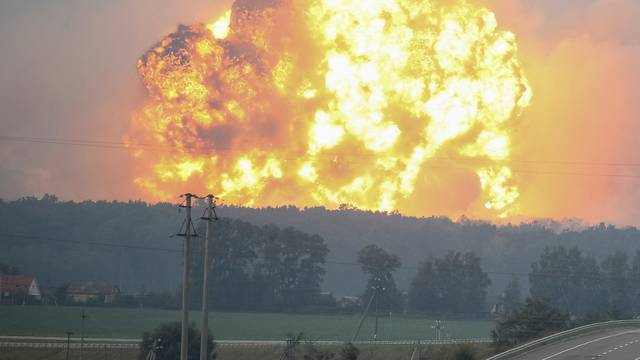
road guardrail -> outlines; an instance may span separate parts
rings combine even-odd
[[[62,348],[66,347],[66,338],[60,337],[31,337],[9,336],[0,336],[0,348]],[[463,339],[427,340],[365,341],[357,341],[352,343],[355,345],[367,346],[400,345],[414,345],[419,342],[423,345],[444,345],[459,344],[488,343],[492,340],[488,338],[467,338]],[[138,347],[140,343],[140,339],[119,339],[97,338],[84,338],[84,348],[112,348],[129,349]],[[216,346],[225,347],[283,347],[287,345],[287,341],[277,340],[215,340]],[[301,340],[301,344],[309,341],[317,346],[342,346],[346,341],[330,340]],[[81,348],[80,339],[73,337],[70,341],[70,348]]]

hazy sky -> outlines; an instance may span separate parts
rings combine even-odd
[[[130,115],[144,93],[136,73],[136,61],[150,46],[175,29],[178,24],[214,20],[226,4],[220,1],[118,0],[58,0],[52,1],[30,0],[5,0],[0,3],[0,45],[3,50],[0,62],[0,135],[115,141],[119,142],[128,126]],[[136,197],[125,167],[131,163],[127,150],[99,149],[69,146],[13,143],[2,141],[0,145],[0,197],[7,198],[50,192],[69,199],[101,198],[106,199]]]
[[[120,142],[128,126],[131,114],[144,95],[135,68],[137,58],[180,23],[206,22],[216,18],[230,3],[225,1],[115,0],[3,0],[0,4],[0,135],[110,141]],[[470,0],[484,4],[496,12],[500,26],[515,32],[518,37],[524,65],[535,91],[532,108],[524,117],[519,139],[523,145],[518,150],[523,157],[612,163],[640,162],[640,127],[637,115],[640,105],[636,84],[640,82],[640,33],[637,26],[640,21],[640,0]],[[64,199],[125,199],[139,197],[129,175],[133,165],[128,150],[0,141],[0,197],[9,199],[27,195],[57,194]],[[585,172],[603,174],[622,173],[631,177],[620,179],[607,176],[586,181],[572,177],[542,177],[534,183],[538,191],[528,193],[523,188],[523,199],[540,196],[540,188],[564,199],[558,203],[539,205],[532,213],[552,216],[610,220],[622,223],[640,224],[638,180],[632,177],[640,175],[640,167],[565,169],[569,172]],[[546,139],[531,146],[530,136]],[[587,203],[575,206],[584,196],[591,197]]]

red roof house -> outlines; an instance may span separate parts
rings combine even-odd
[[[18,295],[24,296],[28,295],[40,298],[41,295],[39,287],[35,278],[31,276],[17,275],[6,275],[0,274],[0,297],[14,297]]]

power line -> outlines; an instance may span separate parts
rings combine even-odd
[[[604,280],[614,280],[618,279],[623,280],[629,280],[640,281],[640,277],[626,277],[602,276],[607,272],[583,271],[570,271],[562,270],[560,271],[541,271],[527,273],[502,271],[484,271],[482,272],[488,275],[518,277],[543,276],[541,277],[550,276],[557,276],[561,274],[566,275],[587,275],[593,277],[597,277]],[[360,267],[363,265],[355,262],[333,261],[325,261],[326,264],[340,265],[347,266]],[[414,266],[404,265],[396,268],[400,270],[408,270],[415,271],[420,270],[420,266]]]
[[[244,152],[256,149],[246,149],[235,147],[214,146],[210,145],[198,146],[178,146],[111,141],[56,138],[38,137],[12,136],[0,135],[0,141],[36,143],[63,145],[118,149],[138,149],[156,151],[172,152],[178,150],[188,152],[201,152],[205,151],[214,152]],[[483,158],[472,158],[441,156],[432,156],[427,160],[434,160],[472,163],[477,162],[494,164],[499,163],[539,164],[556,165],[604,166],[613,167],[640,167],[640,162],[605,162],[583,161],[547,160],[515,159],[495,160]],[[378,157],[378,155],[372,154],[360,154],[340,152],[326,152],[325,154],[329,156]],[[542,174],[590,176],[628,176],[624,174],[594,174],[546,172]],[[298,155],[307,153],[304,151],[296,151],[288,150],[285,152]]]
[[[63,243],[69,243],[85,245],[90,245],[108,247],[153,251],[174,252],[179,253],[183,251],[179,249],[152,247],[113,243],[90,241],[85,241],[64,239],[52,238],[50,237],[34,236],[15,234],[4,234],[0,233],[0,237],[9,239],[13,238],[34,240],[43,241]]]
[[[524,273],[520,272],[496,271],[482,271],[488,275],[500,276],[521,277],[539,276],[546,277],[552,277],[560,275],[583,275],[604,280],[625,280],[640,281],[640,277],[608,276],[606,272],[584,271],[568,271],[564,270],[558,271],[544,271]],[[183,250],[166,248],[141,246],[100,242],[89,241],[69,240],[47,237],[0,233],[0,238],[16,238],[40,241],[46,241],[98,246],[133,249],[140,250],[169,252],[182,254]],[[356,262],[332,261],[328,260],[323,263],[328,264],[353,267],[360,267],[363,265]],[[396,268],[400,270],[407,270],[416,271],[420,269],[420,266],[404,265]]]

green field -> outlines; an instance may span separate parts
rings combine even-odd
[[[216,350],[216,360],[282,360],[283,347],[259,347],[221,347]],[[406,360],[410,359],[414,349],[413,345],[359,345],[360,359],[373,360]],[[41,349],[5,348],[0,351],[0,360],[66,360],[65,349]],[[82,358],[77,348],[70,352],[69,360],[138,360],[141,354],[140,350],[122,350],[118,349],[98,350],[84,350]],[[490,350],[487,346],[479,345],[470,346],[466,345],[456,346],[422,346],[422,359],[431,359],[446,360],[455,359],[455,351],[461,347],[471,348],[476,355],[475,359],[484,359],[490,355]],[[303,359],[319,359],[317,355],[310,352],[307,344],[301,344],[295,350],[296,358]],[[337,346],[324,346],[320,348],[316,347],[324,352],[339,354],[343,345]]]
[[[339,315],[313,315],[258,313],[238,313],[216,312],[210,314],[209,322],[216,339],[257,340],[281,340],[291,333],[295,334],[302,332],[309,338],[317,340],[334,340],[345,341],[350,339],[357,326],[359,316]],[[47,336],[63,336],[67,330],[80,334],[82,307],[26,306],[13,306],[1,305],[0,310],[0,335]],[[170,310],[106,308],[88,307],[83,309],[88,317],[85,321],[85,337],[134,338],[164,322],[179,320],[181,312]],[[401,315],[379,319],[379,340],[406,340],[429,339],[434,338],[433,321],[428,319]],[[446,321],[444,333],[450,338],[488,338],[494,325],[493,321]],[[368,318],[363,325],[359,340],[368,340],[373,331],[374,319]],[[198,324],[199,312],[191,312],[189,317]]]

